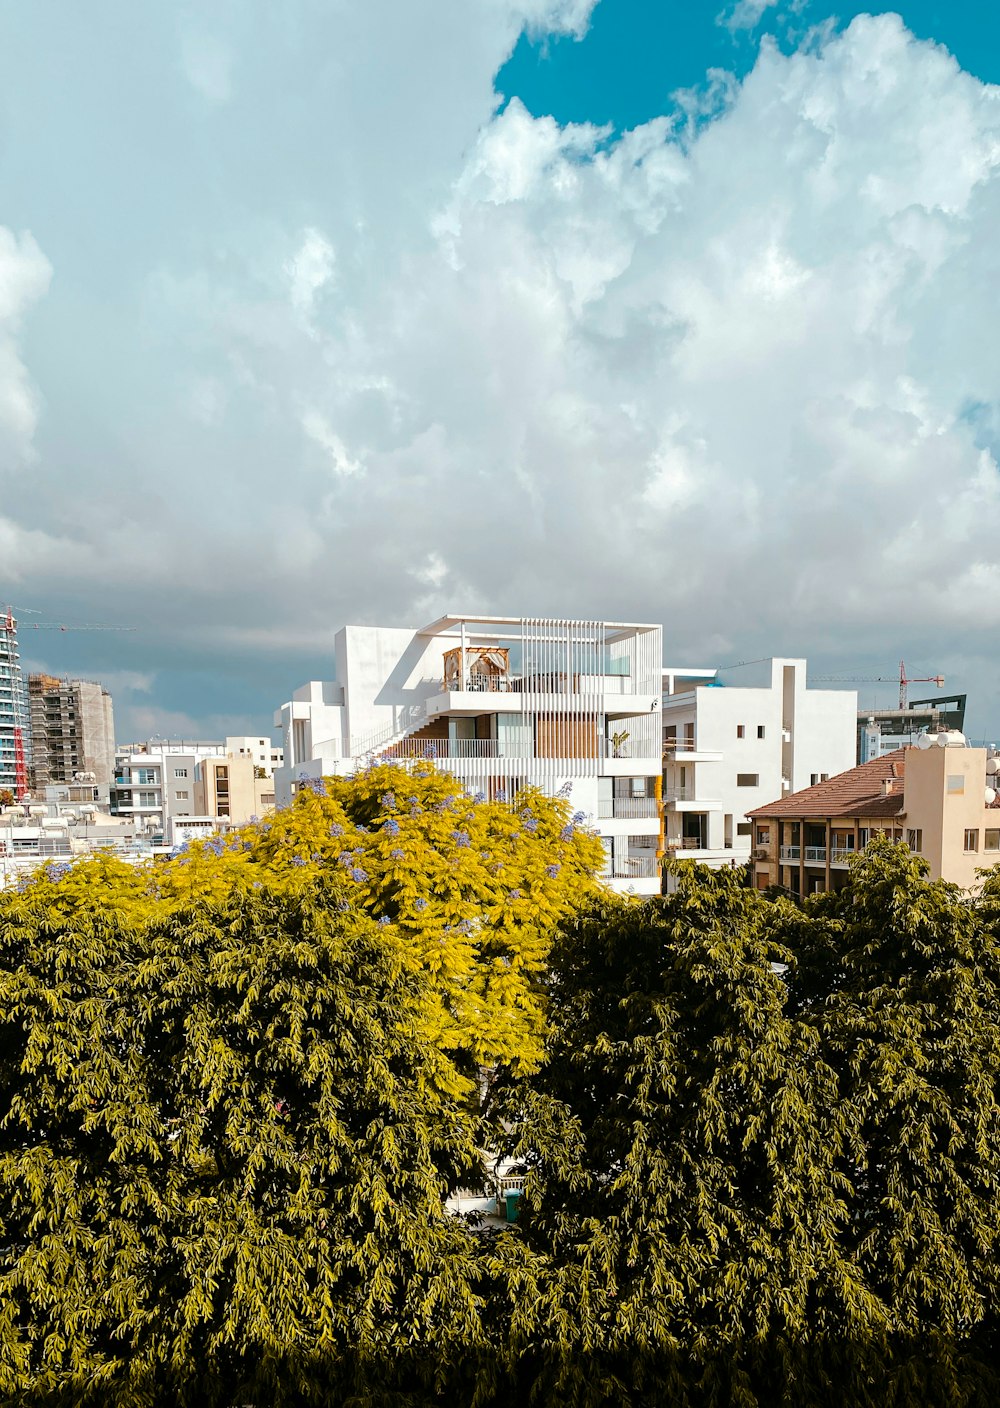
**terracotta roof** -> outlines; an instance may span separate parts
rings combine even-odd
[[[792,818],[873,817],[890,817],[902,814],[904,807],[903,782],[905,767],[905,749],[900,749],[849,770],[814,786],[802,790],[748,812],[747,816],[753,818],[788,817]],[[887,795],[883,783],[891,781],[891,791]]]

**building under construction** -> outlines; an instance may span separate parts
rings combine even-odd
[[[31,731],[31,787],[37,792],[49,785],[71,783],[79,773],[92,774],[100,799],[107,803],[114,770],[115,751],[112,697],[99,683],[76,679],[62,679],[46,674],[29,675],[28,690]]]
[[[937,734],[948,730],[964,733],[964,726],[967,697],[965,693],[920,700],[910,700],[905,708],[860,710],[858,714],[857,743],[857,764],[864,764],[901,748],[914,745],[919,735],[923,733]]]
[[[11,793],[18,801],[26,795],[29,781],[28,769],[30,761],[30,733],[27,703],[19,656],[16,621],[9,610],[0,613],[0,793]]]

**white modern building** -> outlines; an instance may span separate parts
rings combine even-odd
[[[778,658],[759,662],[755,671],[737,687],[722,683],[717,670],[669,668],[663,670],[663,794],[667,855],[683,855],[713,866],[744,863],[750,858],[752,826],[747,812],[831,777],[855,765],[857,700],[855,691],[806,688],[806,660]]]
[[[367,758],[394,760],[428,758],[457,777],[469,791],[512,799],[523,786],[534,785],[551,795],[568,788],[571,806],[591,819],[606,848],[606,875],[618,888],[646,894],[659,892],[659,785],[661,770],[660,714],[662,629],[655,625],[557,619],[447,615],[421,629],[346,626],[335,637],[335,679],[304,685],[275,715],[275,726],[283,731],[286,766],[274,773],[277,805],[287,805],[300,782],[323,775],[348,773]]]

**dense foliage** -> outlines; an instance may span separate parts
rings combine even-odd
[[[797,907],[749,891],[736,875],[679,866],[675,894],[645,902],[612,897],[592,880],[600,846],[560,802],[523,794],[512,804],[471,800],[432,768],[385,768],[304,790],[289,811],[146,872],[102,860],[56,867],[0,900],[0,1403],[205,1404],[566,1405],[988,1405],[996,1402],[997,1203],[1000,1192],[1000,880],[989,880],[975,902],[925,876],[906,849],[876,843],[854,864],[847,888]],[[483,1150],[504,1142],[526,1171],[522,1217],[491,1231],[448,1213],[449,1190],[479,1179]]]
[[[1000,1129],[1000,945],[996,923],[1000,886],[993,881],[978,906],[923,876],[924,865],[902,848],[876,843],[855,866],[848,888],[799,908],[764,899],[727,876],[682,869],[676,894],[640,908],[607,901],[568,923],[554,953],[549,1047],[544,1068],[504,1092],[518,1153],[529,1170],[522,1232],[531,1253],[511,1321],[521,1384],[541,1401],[758,1405],[995,1403],[1000,1391],[995,1371]]]

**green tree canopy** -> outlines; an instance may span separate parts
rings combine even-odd
[[[1000,946],[984,915],[949,886],[929,883],[906,849],[877,844],[855,863],[847,889],[799,908],[763,899],[728,875],[679,866],[677,893],[638,907],[608,897],[566,924],[552,955],[550,1034],[545,1066],[502,1091],[500,1108],[513,1127],[513,1150],[526,1166],[524,1241],[510,1252],[520,1277],[511,1301],[513,1361],[540,1401],[573,1403],[906,1404],[993,1402],[997,1228]]]

